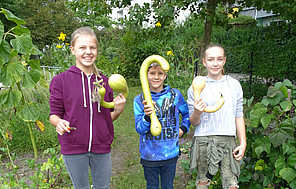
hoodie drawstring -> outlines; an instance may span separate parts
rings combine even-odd
[[[82,83],[83,93],[84,103],[84,107],[87,107],[85,94],[85,90],[84,77],[83,73],[81,70],[82,79]]]
[[[97,109],[98,113],[102,113],[101,112],[100,102],[96,102],[98,103],[98,111]],[[97,75],[95,78],[97,83],[98,83]],[[102,96],[101,98],[103,98]],[[96,89],[95,88],[95,90],[96,90]]]

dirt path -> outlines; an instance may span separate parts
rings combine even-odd
[[[18,166],[19,168],[16,174],[15,175],[20,179],[25,177],[26,183],[31,184],[32,182],[29,178],[29,177],[34,175],[34,171],[28,167],[26,160],[29,160],[34,158],[34,154],[28,153],[20,155],[19,155],[14,162],[14,164]],[[112,148],[111,154],[112,158],[112,177],[116,177],[118,176],[125,171],[126,161],[128,154],[120,149]],[[181,165],[180,161],[184,159],[188,159],[186,154],[182,154],[179,159],[177,165],[176,174],[176,178],[175,189],[184,189],[191,176],[187,173],[185,173],[182,166]],[[45,156],[41,154],[36,160],[35,158],[35,165],[42,164],[47,161],[50,156]],[[9,160],[7,159],[1,162],[5,164],[9,162]],[[60,157],[59,154],[58,157]],[[191,137],[186,137],[189,138]],[[3,168],[5,167],[4,165]]]

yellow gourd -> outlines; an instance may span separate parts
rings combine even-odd
[[[114,74],[109,77],[108,82],[109,86],[113,89],[112,90],[119,92],[121,92],[124,94],[125,98],[127,98],[129,90],[125,79],[122,75],[118,74]],[[113,101],[111,102],[107,102],[104,100],[104,96],[106,92],[106,90],[104,87],[100,87],[98,91],[101,97],[101,100],[100,105],[106,108],[114,108],[114,104],[115,105]]]
[[[200,95],[205,86],[205,78],[201,76],[197,76],[193,79],[192,84],[194,95],[194,100],[196,101],[200,99]],[[212,113],[220,109],[223,105],[225,101],[223,95],[222,97],[222,93],[221,96],[217,102],[214,106],[207,106],[203,111],[208,113]]]
[[[149,65],[155,62],[159,64],[163,71],[167,72],[168,70],[169,72],[169,63],[162,57],[158,55],[151,55],[145,59],[141,66],[140,73],[140,79],[144,98],[147,102],[147,105],[150,105],[153,109],[152,115],[151,113],[150,116],[151,124],[150,129],[151,133],[153,136],[157,136],[161,134],[162,129],[161,125],[156,115],[154,107],[152,101],[149,85],[147,77],[147,73],[148,71]]]
[[[125,98],[127,98],[129,90],[125,79],[122,75],[118,74],[113,74],[109,77],[108,82],[109,85],[114,91],[121,92],[124,94]]]

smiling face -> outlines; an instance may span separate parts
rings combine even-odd
[[[163,88],[163,84],[166,78],[167,77],[165,72],[164,72],[160,66],[153,66],[149,68],[147,73],[147,77],[149,85],[151,91],[158,92],[160,92]]]
[[[76,57],[76,66],[80,69],[85,73],[88,74],[92,73],[93,68],[93,64],[94,64],[97,57],[97,42],[95,38],[90,35],[81,35],[77,37],[74,44],[72,44],[71,49],[72,54]]]
[[[226,61],[225,53],[223,48],[222,47],[214,46],[209,48],[205,51],[205,58],[203,58],[203,63],[207,70],[208,74],[207,76],[213,79],[218,80],[222,78],[223,76],[223,67]]]

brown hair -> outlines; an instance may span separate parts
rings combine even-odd
[[[71,38],[70,45],[73,47],[74,46],[76,41],[78,37],[83,36],[90,36],[94,38],[96,42],[97,48],[98,46],[98,41],[95,33],[94,30],[89,27],[81,27],[77,29],[71,34]],[[96,76],[100,77],[98,69],[95,64],[94,62],[93,67],[93,72]]]
[[[151,67],[156,68],[157,66],[161,66],[156,62],[154,62],[150,64],[148,68],[148,71]]]
[[[206,46],[204,53],[204,59],[206,56],[206,51],[211,48],[213,47],[217,47],[222,49],[224,53],[224,58],[225,56],[225,50],[223,46],[219,44],[210,44]],[[222,75],[225,75],[225,71],[223,66],[222,73]]]

